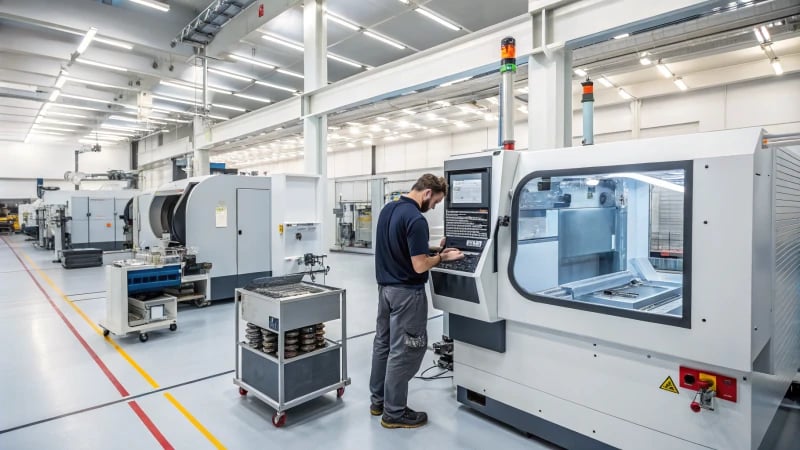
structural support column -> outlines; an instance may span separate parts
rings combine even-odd
[[[563,49],[551,51],[550,55],[540,54],[532,55],[529,60],[528,126],[529,138],[528,149],[538,150],[571,146],[572,124],[571,99],[571,62],[567,51]]]
[[[325,0],[305,0],[303,10],[304,22],[304,89],[305,93],[303,101],[305,152],[305,169],[307,174],[318,174],[325,177],[327,170],[327,116],[311,117],[305,116],[311,109],[309,93],[327,85],[327,42],[326,21],[324,13]]]
[[[209,150],[207,149],[198,148],[195,137],[193,145],[194,148],[192,160],[192,171],[191,176],[204,176],[210,174],[210,165]],[[193,133],[196,137],[199,132],[204,132],[205,128],[205,117],[195,115],[193,125]]]
[[[636,98],[632,100],[630,104],[631,114],[631,122],[632,138],[637,140],[640,136],[641,128],[641,117],[640,113],[641,105],[641,99]]]

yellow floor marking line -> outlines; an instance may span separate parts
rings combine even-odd
[[[83,319],[95,332],[101,336],[103,335],[103,330],[86,315],[79,306],[74,303],[55,283],[50,277],[46,275],[26,253],[20,249],[20,252],[34,270],[74,311],[80,315]],[[168,391],[163,394],[169,402],[202,434],[218,449],[225,449],[226,447],[204,426],[173,396]],[[123,349],[109,336],[104,336],[104,339],[154,388],[159,388],[159,384]]]

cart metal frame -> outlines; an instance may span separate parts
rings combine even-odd
[[[303,281],[304,284],[322,288],[324,292],[305,295],[293,298],[272,298],[241,288],[235,289],[235,339],[236,343],[235,356],[235,376],[232,382],[238,386],[240,395],[251,393],[257,398],[277,411],[272,418],[273,426],[282,427],[285,423],[287,410],[335,390],[339,398],[344,395],[345,386],[351,385],[351,381],[347,373],[347,350],[346,327],[347,320],[346,307],[346,290],[315,283]],[[291,330],[284,329],[285,319],[278,317],[278,329],[267,328],[278,335],[277,353],[275,357],[256,349],[250,348],[247,342],[240,341],[240,323],[243,319],[241,314],[242,300],[244,296],[260,298],[260,300],[276,304],[280,310],[280,305],[297,302],[308,302],[321,297],[325,297],[339,293],[339,317],[331,317],[322,322],[341,319],[341,341],[337,342],[326,338],[327,346],[293,358],[285,359],[283,350],[285,337],[284,333]],[[284,371],[286,365],[291,364],[329,352],[341,349],[340,360],[340,377],[339,381],[289,401],[286,400]],[[262,392],[242,379],[241,356],[241,351],[248,351],[276,364],[278,368],[278,398],[274,399],[266,393]]]

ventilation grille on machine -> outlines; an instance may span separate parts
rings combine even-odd
[[[792,374],[800,365],[800,285],[800,155],[794,152],[779,148],[775,150],[774,169],[774,201],[775,208],[774,217],[775,267],[773,311],[774,329],[773,355],[776,359],[774,367],[778,373],[789,370]]]

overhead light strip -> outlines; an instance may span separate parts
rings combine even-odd
[[[449,29],[453,31],[460,31],[461,27],[453,23],[431,11],[423,7],[417,7],[415,10],[416,12]]]
[[[125,68],[108,64],[103,63],[90,60],[87,60],[83,58],[76,58],[76,62],[88,65],[119,71],[124,72],[129,71]]]
[[[85,52],[88,48],[97,33],[97,29],[95,27],[91,27],[87,32],[82,40],[79,45],[76,51],[76,54],[79,55]]]
[[[170,9],[170,5],[158,1],[152,0],[128,0],[134,3],[152,8],[158,10],[162,12],[168,12]]]

